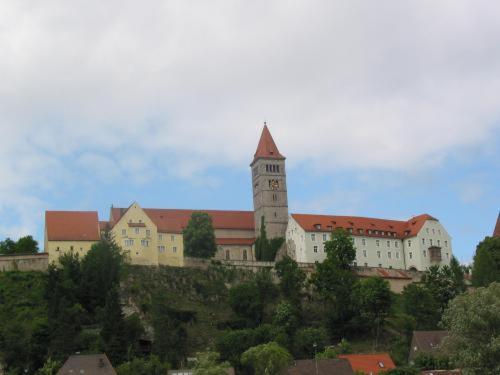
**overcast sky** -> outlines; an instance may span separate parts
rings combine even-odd
[[[42,243],[44,209],[96,209],[104,219],[110,204],[127,206],[134,200],[147,207],[174,207],[251,209],[250,163],[265,119],[281,151],[287,158],[291,212],[318,212],[405,219],[425,211],[439,218],[453,237],[454,250],[462,261],[470,261],[477,242],[492,232],[500,206],[500,5],[494,1],[333,1],[235,1],[96,1],[40,1],[2,0],[0,10],[0,238],[33,233]]]

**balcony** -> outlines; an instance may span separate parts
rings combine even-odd
[[[432,246],[428,248],[428,250],[431,262],[441,262],[442,258],[441,251],[441,247],[436,246]]]

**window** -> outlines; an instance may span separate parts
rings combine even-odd
[[[426,250],[423,250],[423,256],[426,257]]]
[[[400,257],[400,253],[398,252],[396,252],[396,258],[399,259]]]
[[[381,258],[381,252],[379,251],[377,251],[377,257],[380,258]]]
[[[122,229],[122,236],[126,236],[126,229]]]
[[[395,248],[398,248],[398,241],[395,241],[394,244]]]
[[[311,234],[311,240],[314,241],[315,241],[315,234]]]
[[[226,260],[230,260],[230,251],[228,250],[226,250]]]
[[[375,230],[374,233],[377,234],[378,234],[378,230]]]
[[[358,229],[358,233],[361,234],[363,234],[363,229]]]
[[[140,228],[135,228],[135,234],[139,234],[140,230]]]
[[[368,263],[365,262],[364,265],[366,267],[368,267]]]
[[[315,245],[313,248],[313,250],[316,254],[318,250],[318,246]]]
[[[387,241],[387,247],[390,247],[390,241]]]
[[[243,260],[247,260],[247,251],[245,248],[243,251]]]
[[[412,252],[409,252],[409,259],[412,259]]]
[[[133,246],[134,244],[134,240],[132,239],[128,239],[124,240],[124,245],[128,247]]]
[[[367,233],[372,234],[372,230],[371,229],[367,231],[369,232]]]
[[[366,259],[367,255],[367,251],[365,250],[363,250],[363,255]]]
[[[70,246],[70,251],[73,251],[74,250],[74,246]]]
[[[148,229],[147,231],[146,229],[146,237],[150,237],[151,233],[152,232]]]
[[[158,245],[158,250],[160,253],[164,253],[165,251],[165,247],[164,245],[160,245],[159,247]]]
[[[435,229],[433,227],[432,232],[434,235],[435,233]]]
[[[429,228],[426,228],[426,233],[429,234]]]
[[[376,246],[378,247],[380,245],[380,241],[378,240],[376,240]]]
[[[446,253],[447,258],[449,259],[449,253]]]
[[[141,246],[146,247],[150,246],[149,245],[149,240],[142,239],[141,242]]]
[[[411,240],[408,240],[407,243],[408,243],[408,247],[411,247]]]
[[[380,268],[382,268],[382,264],[379,263],[378,266]]]
[[[175,238],[175,236],[173,235],[171,235],[171,242],[173,242]]]
[[[158,239],[159,241],[163,241],[163,234],[158,234]]]
[[[437,245],[440,246],[440,240],[437,240]]]
[[[443,242],[445,243],[445,247],[448,247],[448,241],[446,240]]]
[[[391,259],[392,257],[392,255],[390,251],[387,253],[388,258]]]
[[[366,239],[363,238],[362,241],[362,245],[365,246],[366,246]]]
[[[172,248],[173,253],[176,253],[177,252],[177,248],[175,247]]]
[[[433,240],[432,239],[429,240],[430,242],[431,247],[433,244]]]
[[[383,231],[381,231],[381,235],[384,236],[385,234],[385,232]]]
[[[353,262],[353,266],[356,267],[357,267],[357,262]]]
[[[60,247],[58,247],[57,246],[56,251],[60,251]]]
[[[327,234],[323,234],[323,241],[327,241]]]
[[[426,245],[425,244],[425,238],[422,238],[422,244]]]
[[[352,228],[348,228],[348,231],[351,235],[353,232]]]

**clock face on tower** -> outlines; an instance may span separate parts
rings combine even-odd
[[[270,186],[272,190],[278,190],[279,188],[279,181],[275,179],[271,180],[270,181]]]

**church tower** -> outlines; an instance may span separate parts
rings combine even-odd
[[[256,237],[260,234],[261,218],[264,217],[264,221],[268,238],[285,237],[288,221],[288,206],[286,176],[285,165],[285,157],[281,155],[272,137],[266,124],[264,122],[264,127],[253,160],[251,164],[253,193],[254,214]]]

